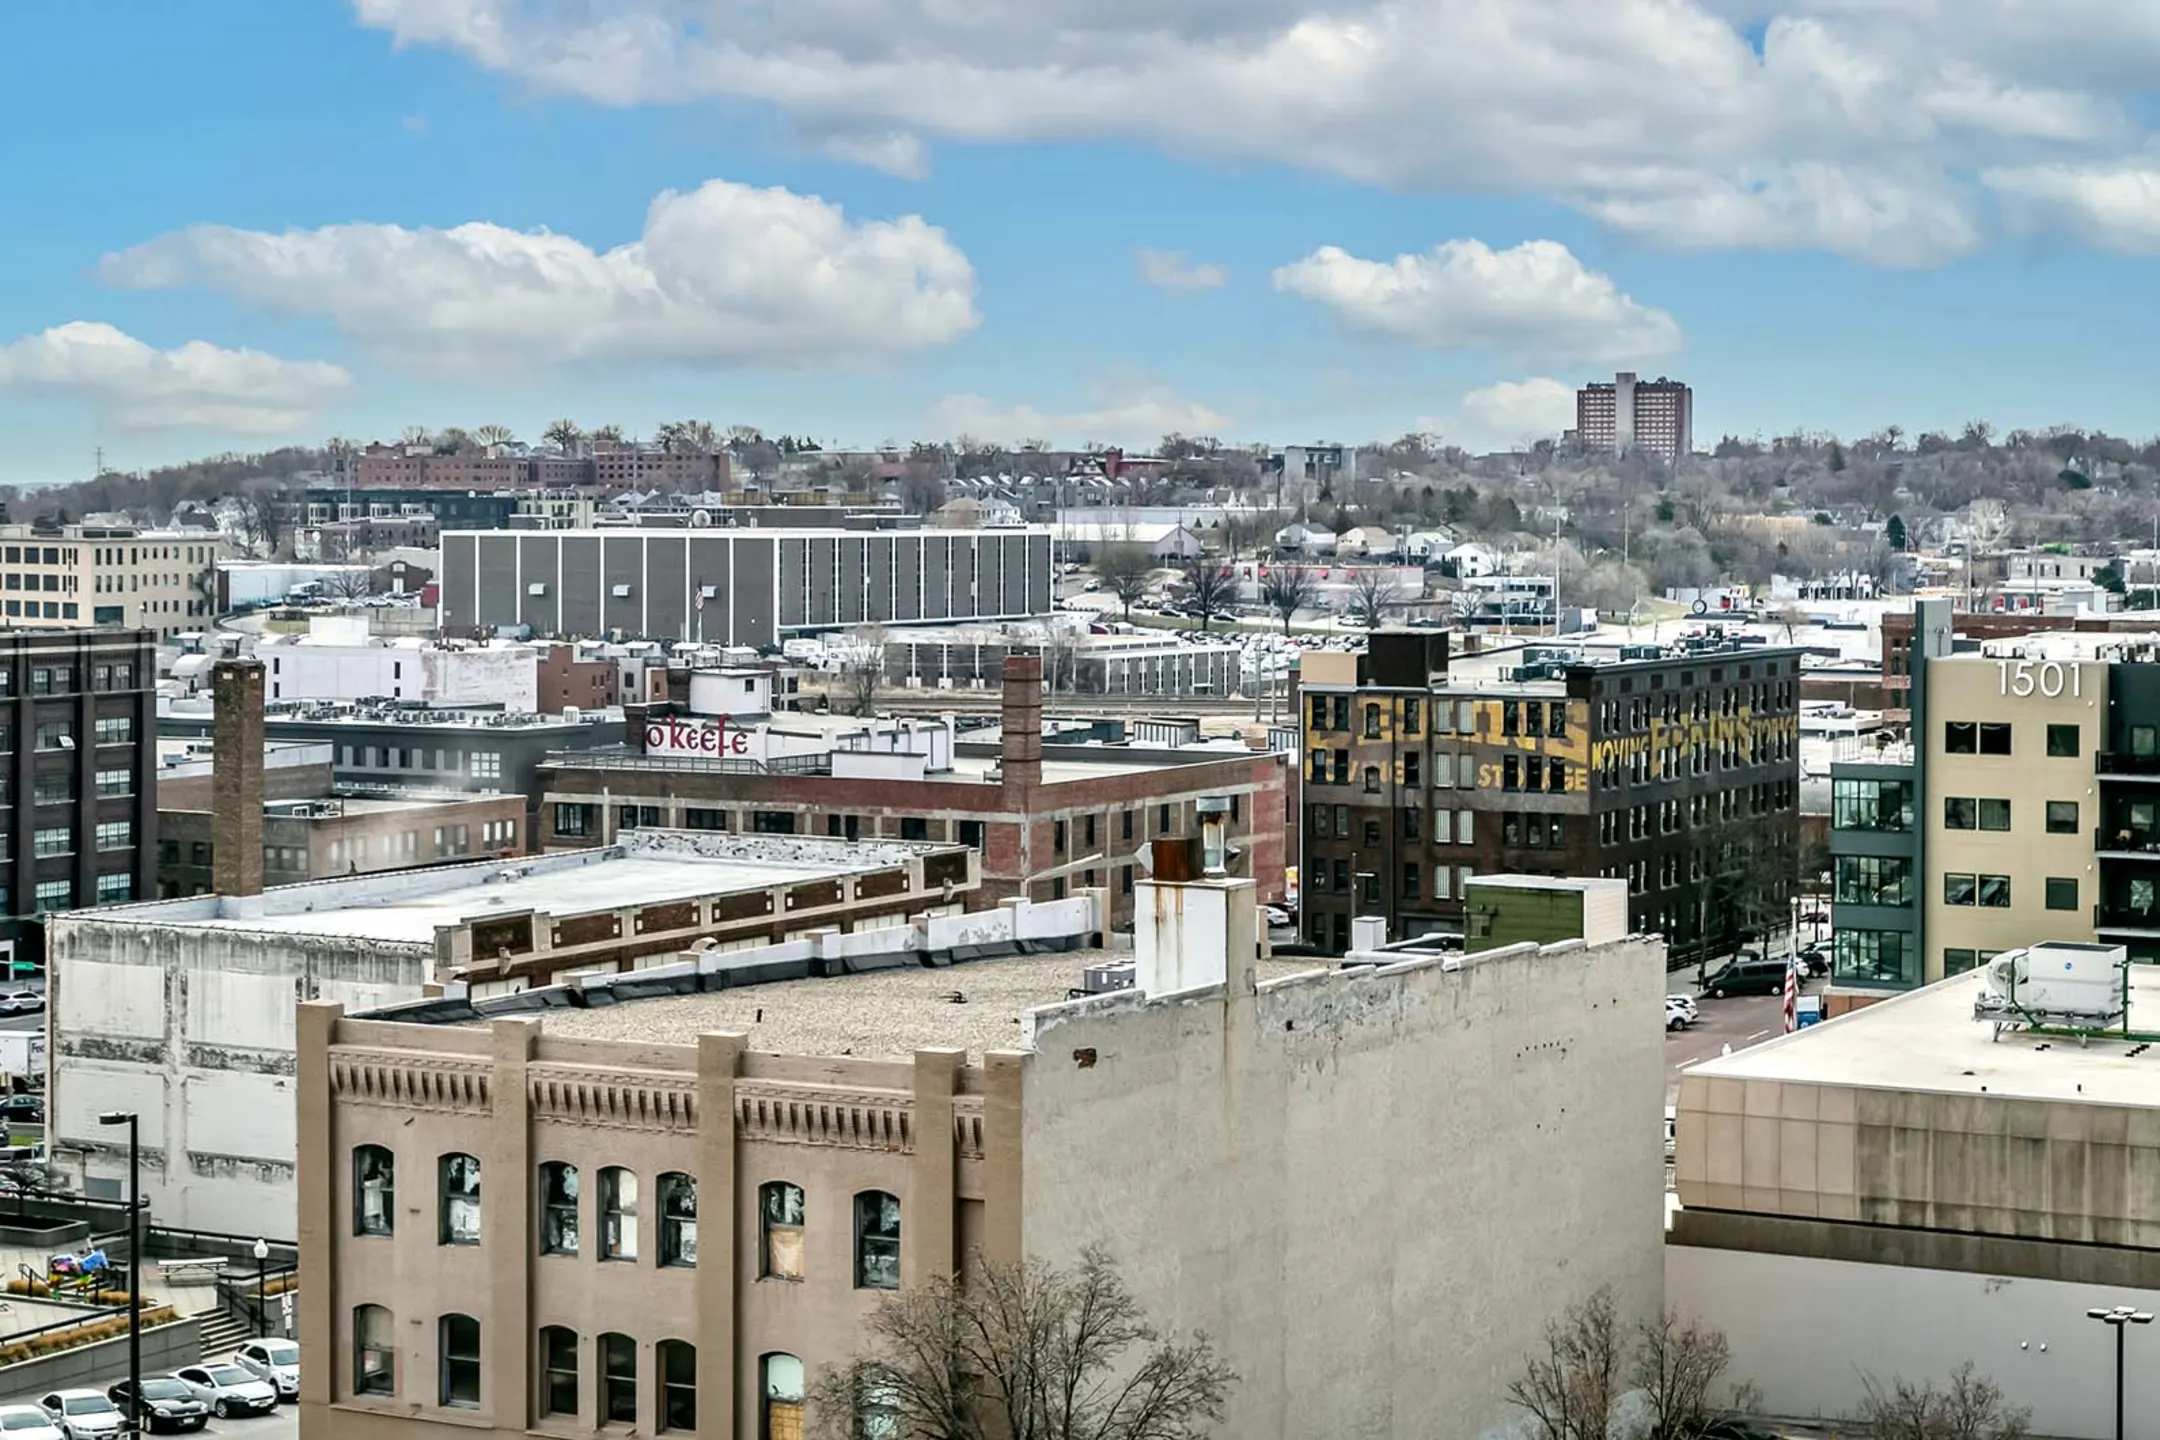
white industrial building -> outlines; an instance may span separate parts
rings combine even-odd
[[[385,698],[439,707],[500,708],[513,713],[533,713],[539,709],[539,653],[535,646],[515,641],[435,641],[406,636],[388,638],[371,635],[367,616],[312,616],[307,634],[264,636],[254,651],[266,667],[268,700],[355,700]]]

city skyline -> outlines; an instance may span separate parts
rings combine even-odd
[[[2143,436],[2144,258],[2160,250],[2160,193],[2138,74],[2160,31],[2096,4],[2070,5],[2036,38],[2027,8],[1788,4],[1445,0],[1314,9],[1291,0],[1228,14],[1193,0],[1140,20],[1053,5],[969,30],[913,5],[859,34],[828,4],[757,22],[715,7],[694,36],[667,27],[690,8],[620,0],[565,32],[564,12],[515,0],[374,0],[312,8],[214,0],[182,18],[151,12],[117,35],[63,9],[0,18],[0,50],[46,59],[5,86],[0,119],[18,136],[11,198],[38,221],[0,229],[1,484],[84,478],[97,448],[119,469],[333,434],[387,439],[408,425],[505,423],[529,441],[558,414],[644,432],[685,413],[858,447],[954,435],[1142,445],[1173,429],[1234,440],[1367,439],[1426,429],[1478,451],[1569,427],[1576,387],[1626,369],[1695,386],[1699,446],[1724,433],[1953,429],[1979,415],[2004,430],[2070,421]],[[94,108],[59,91],[66,60],[94,52],[106,83]],[[1438,84],[1466,54],[1511,84]]]

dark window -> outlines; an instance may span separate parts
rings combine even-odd
[[[1363,836],[1363,844],[1369,848],[1377,846],[1380,842],[1380,822],[1375,819],[1368,819],[1363,822],[1362,832]]]
[[[1985,831],[2009,831],[2011,827],[2011,803],[2009,799],[1983,797],[1978,800],[1978,829]]]
[[[908,816],[901,819],[901,836],[902,840],[924,841],[928,839],[928,823],[925,817]]]
[[[1402,872],[1402,897],[1406,900],[1418,900],[1420,896],[1420,867],[1415,863],[1405,863]]]
[[[438,1329],[439,1381],[439,1403],[444,1407],[478,1408],[481,1402],[481,1338],[479,1321],[460,1313],[440,1317]]]
[[[480,1183],[481,1169],[479,1159],[469,1154],[452,1152],[439,1158],[439,1242],[445,1244],[479,1244],[481,1232]]]
[[[551,1162],[541,1165],[541,1190],[542,1220],[540,1249],[543,1254],[576,1255],[579,1248],[579,1172],[575,1165],[562,1162]]]
[[[1969,907],[1977,904],[1978,878],[1975,874],[1945,873],[1944,878],[1944,904],[1951,906]]]
[[[1978,951],[1970,948],[1947,948],[1943,951],[1945,977],[1952,976],[1968,972],[1976,966]]]
[[[1402,809],[1402,836],[1405,840],[1414,841],[1421,839],[1422,825],[1422,812],[1414,807]]]
[[[1172,806],[1166,803],[1159,806],[1158,825],[1158,834],[1168,834],[1172,826]],[[1347,767],[1343,758],[1347,752],[1337,751],[1337,781],[1347,782]]]
[[[602,1391],[602,1406],[600,1418],[604,1422],[634,1424],[638,1418],[636,1344],[631,1337],[618,1333],[604,1333],[599,1337]]]
[[[2007,756],[2012,753],[2011,725],[2005,723],[1983,723],[1978,726],[1979,736],[1979,752],[1984,755]]]
[[[2045,882],[2045,908],[2049,910],[2074,911],[2078,909],[2078,880],[2074,877],[2048,877]]]
[[[896,1197],[881,1191],[867,1191],[856,1194],[854,1202],[855,1236],[855,1289],[898,1290],[900,1281],[900,1203]]]
[[[548,1326],[540,1331],[540,1359],[543,1375],[541,1395],[543,1414],[576,1418],[579,1407],[579,1358],[577,1333],[568,1327]]]
[[[1134,839],[1134,827],[1135,819],[1133,811],[1128,810],[1121,813],[1121,838],[1128,841]]]
[[[1849,929],[1839,928],[1833,943],[1833,978],[1841,981],[1909,985],[1918,983],[1918,953],[1913,947],[1913,938],[1908,932]]]
[[[2046,832],[2053,834],[2075,834],[2078,829],[2078,801],[2047,801],[2046,806]]]
[[[1972,722],[1945,722],[1945,749],[1948,754],[1971,755],[1977,753],[1977,726]]]
[[[656,1347],[656,1356],[661,1392],[660,1430],[696,1430],[696,1346],[683,1340],[665,1340]]]
[[[1364,707],[1364,739],[1378,739],[1381,735],[1381,707],[1376,703],[1367,703]]]
[[[1521,705],[1519,701],[1509,700],[1502,703],[1502,732],[1504,736],[1518,736],[1521,730],[1521,721],[1520,717]]]
[[[1349,753],[1347,749],[1337,749],[1333,751],[1332,782],[1338,784],[1349,784]],[[1167,831],[1167,816],[1161,830]]]
[[[1310,697],[1309,729],[1313,731],[1324,731],[1328,728],[1327,719],[1328,697],[1316,694]]]
[[[985,826],[983,821],[961,820],[959,824],[959,839],[962,844],[978,850],[983,849],[985,842]]]
[[[761,1277],[800,1280],[805,1274],[804,1234],[804,1192],[800,1187],[786,1181],[771,1181],[760,1186],[761,1244]]]
[[[2046,728],[2046,753],[2051,758],[2076,758],[2080,753],[2080,727],[2075,724],[2049,724]]]
[[[1403,700],[1403,733],[1407,736],[1418,736],[1421,732],[1421,701],[1415,697]]]
[[[791,812],[754,811],[752,817],[752,832],[763,834],[796,834],[796,815]]]
[[[353,1310],[354,1344],[354,1365],[353,1388],[356,1394],[371,1395],[395,1394],[395,1341],[393,1316],[385,1307],[363,1304]]]
[[[1421,756],[1416,753],[1410,753],[1403,756],[1403,783],[1412,788],[1421,786]]]
[[[2010,877],[2001,875],[1983,875],[1979,876],[1978,903],[1983,908],[2010,908],[2012,904]]]
[[[697,1260],[697,1199],[695,1178],[679,1172],[668,1172],[658,1177],[661,1227],[659,1263],[664,1266],[695,1267]]]
[[[1380,772],[1377,766],[1366,766],[1363,772],[1363,789],[1365,793],[1376,794],[1380,792]]]
[[[353,1227],[355,1235],[390,1235],[394,1233],[394,1155],[387,1148],[376,1145],[360,1145],[353,1150]]]
[[[588,828],[591,806],[585,804],[567,803],[557,803],[555,807],[555,832],[562,836],[586,836],[589,832]]]
[[[1834,865],[1834,901],[1843,904],[1906,906],[1911,903],[1911,860],[1901,857],[1837,856]]]
[[[1333,703],[1331,729],[1346,732],[1349,728],[1349,697],[1345,695],[1331,696]]]
[[[1062,854],[1066,848],[1066,823],[1062,820],[1055,820],[1053,824],[1053,848],[1056,853]]]
[[[1946,797],[1944,801],[1944,823],[1946,828],[1954,830],[1972,830],[1977,828],[1977,801],[1969,797]]]

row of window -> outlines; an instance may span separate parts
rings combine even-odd
[[[1944,751],[1951,755],[1979,755],[2007,757],[2013,755],[2013,726],[2006,722],[1983,722],[1949,721],[1944,724]],[[2074,723],[2050,723],[2045,726],[2045,752],[2048,758],[2078,758],[2081,753],[2081,727]]]
[[[2011,881],[2009,876],[1947,872],[1944,876],[1944,904],[1952,906],[1990,908],[2008,908],[2012,906]],[[2044,908],[2057,911],[2074,911],[2078,909],[2079,881],[2074,877],[2047,877],[2044,881]]]
[[[42,914],[70,910],[77,904],[73,878],[38,880],[34,886],[34,913]],[[98,873],[94,878],[94,905],[125,903],[133,899],[133,875],[129,871]],[[11,857],[12,849],[7,836],[0,833],[0,861]]]
[[[503,773],[501,752],[489,751],[457,752],[438,747],[345,744],[340,747],[340,767],[348,769],[382,770],[387,769],[414,770],[465,775],[478,780],[499,780]]]
[[[887,1192],[871,1190],[853,1196],[853,1286],[860,1289],[897,1290],[900,1276],[900,1201]],[[805,1193],[789,1181],[769,1181],[759,1191],[761,1278],[804,1280]],[[447,1245],[478,1245],[482,1240],[481,1165],[476,1156],[453,1151],[437,1158],[437,1243]],[[539,1167],[539,1253],[575,1257],[582,1248],[580,1167],[570,1162],[549,1161]],[[352,1151],[353,1229],[357,1236],[393,1236],[396,1230],[396,1159],[386,1146],[365,1144]],[[598,1173],[599,1259],[635,1262],[639,1253],[639,1176],[625,1167],[602,1167]],[[659,1265],[693,1268],[697,1262],[697,1195],[695,1178],[679,1172],[665,1172],[657,1178]]]
[[[480,1321],[455,1312],[437,1318],[436,1404],[445,1408],[477,1409],[481,1404],[482,1354]],[[400,1394],[394,1316],[386,1307],[366,1303],[354,1308],[352,1389],[356,1395],[390,1397]],[[580,1336],[568,1327],[546,1326],[537,1333],[538,1406],[543,1415],[581,1417],[582,1362]],[[638,1424],[638,1343],[629,1336],[609,1331],[596,1338],[599,1424]],[[654,1365],[660,1398],[659,1428],[667,1432],[696,1430],[696,1349],[690,1342],[670,1339],[654,1346]]]

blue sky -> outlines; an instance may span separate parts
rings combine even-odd
[[[1526,439],[1562,424],[1566,387],[1625,366],[1694,383],[1699,439],[1724,432],[2082,423],[2145,436],[2160,197],[2142,78],[2160,55],[2160,26],[2097,0],[2060,0],[2039,44],[2020,0],[1915,1],[1858,18],[1827,0],[1114,0],[748,4],[711,0],[194,0],[171,6],[20,5],[0,10],[0,483],[81,478],[97,445],[121,468],[296,439],[388,437],[407,425],[504,423],[528,437],[558,414],[639,431],[688,415],[856,445],[956,433],[1146,444],[1170,427],[1243,439],[1376,438],[1422,427],[1479,447]]]

